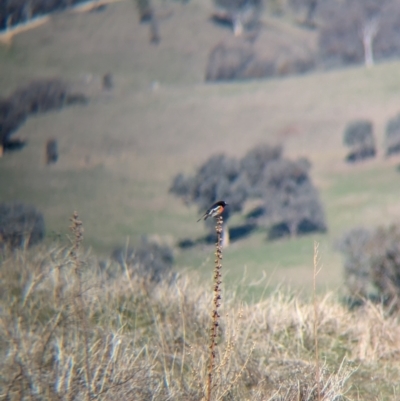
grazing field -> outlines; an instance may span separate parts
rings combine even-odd
[[[312,253],[314,240],[319,241],[322,269],[317,281],[321,289],[340,287],[342,282],[341,260],[335,249],[335,243],[342,233],[355,225],[372,226],[392,222],[400,217],[400,175],[396,159],[386,160],[381,152],[375,160],[358,165],[345,165],[346,151],[342,144],[343,129],[350,119],[367,118],[373,121],[381,150],[386,121],[400,111],[400,62],[378,65],[372,69],[355,68],[276,80],[205,85],[203,79],[208,52],[218,41],[229,37],[231,33],[213,25],[207,20],[211,7],[200,1],[193,1],[186,5],[163,3],[159,9],[162,41],[158,46],[149,45],[148,26],[140,25],[132,2],[123,1],[108,6],[104,12],[64,13],[52,17],[48,23],[15,37],[11,47],[0,47],[0,93],[5,96],[18,86],[37,77],[61,76],[73,81],[81,89],[91,95],[91,102],[86,106],[74,107],[28,119],[17,135],[27,140],[27,146],[19,152],[7,153],[0,160],[0,201],[21,200],[35,204],[45,214],[49,239],[66,234],[69,216],[77,209],[85,225],[85,245],[93,247],[98,254],[107,257],[115,246],[136,243],[142,235],[154,236],[172,245],[185,238],[198,239],[206,234],[205,228],[196,222],[198,212],[195,207],[187,208],[167,192],[173,176],[179,172],[190,173],[211,154],[222,152],[239,157],[260,142],[282,143],[288,157],[308,157],[312,163],[312,177],[320,191],[327,214],[329,233],[267,243],[265,231],[258,231],[225,250],[224,261],[228,283],[239,283],[244,277],[255,284],[265,271],[271,284],[288,281],[291,285],[309,288],[312,281]],[[212,247],[202,246],[184,251],[176,249],[177,268],[199,270],[207,279],[211,274]],[[44,166],[46,139],[55,137],[59,141],[60,159],[55,166]],[[101,76],[107,72],[114,74],[115,88],[107,94],[101,90]],[[265,31],[275,33],[287,30],[286,22],[272,19],[265,22]],[[234,216],[232,226],[242,224],[242,217]]]

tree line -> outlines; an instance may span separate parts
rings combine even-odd
[[[257,40],[258,34],[263,27],[262,18],[263,13],[272,11],[269,2],[265,0],[214,0],[214,10],[210,19],[222,26],[229,26],[236,37],[246,39],[228,43],[218,43],[210,51],[205,76],[208,81],[254,78],[303,73],[318,67],[328,68],[345,65],[362,63],[371,67],[376,61],[400,56],[400,31],[397,24],[400,19],[400,3],[396,0],[288,0],[282,12],[297,15],[299,24],[308,29],[316,29],[318,37],[318,51],[314,52],[309,49],[288,49],[282,54],[275,54],[273,58],[267,58],[255,50],[253,45]],[[86,0],[8,0],[0,2],[0,29],[1,31],[39,16],[66,9]],[[140,22],[150,24],[150,43],[157,44],[161,39],[160,30],[154,7],[151,0],[134,0],[139,14]]]
[[[260,78],[303,73],[317,68],[329,68],[362,63],[369,67],[379,60],[400,57],[400,31],[397,24],[400,19],[400,3],[396,0],[289,0],[280,8],[280,12],[295,15],[295,22],[306,29],[316,30],[318,38],[317,51],[305,48],[299,50],[295,45],[283,51],[275,51],[273,56],[266,57],[254,48],[254,44],[262,27],[262,15],[270,9],[269,2],[254,0],[214,0],[215,8],[213,19],[218,22],[230,25],[235,36],[240,36],[245,40],[227,43],[219,43],[211,50],[205,75],[208,81]]]
[[[33,18],[49,14],[58,11],[64,10],[80,3],[87,1],[88,0],[5,0],[0,2],[0,30],[8,29],[16,25],[27,22]]]
[[[3,150],[12,149],[19,145],[24,145],[18,140],[16,141],[11,138],[30,115],[46,112],[51,110],[60,109],[65,106],[75,104],[86,104],[89,100],[84,94],[72,91],[69,84],[60,79],[53,78],[51,79],[45,79],[35,80],[24,86],[17,89],[7,97],[0,98],[0,157]]]

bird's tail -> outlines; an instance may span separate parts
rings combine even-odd
[[[207,214],[204,214],[204,215],[200,217],[197,221],[198,222],[202,220],[202,219],[206,220],[207,216]]]

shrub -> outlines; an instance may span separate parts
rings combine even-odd
[[[396,153],[400,153],[400,114],[390,120],[389,121],[386,126],[385,137],[385,141],[386,155],[389,156]]]
[[[369,231],[361,228],[352,230],[346,234],[340,244],[340,248],[344,256],[345,278],[351,296],[356,297],[370,298],[377,297],[392,309],[399,309],[400,305],[400,225],[396,224],[389,227],[381,227],[377,229]]]
[[[350,152],[345,159],[349,162],[355,162],[364,160],[370,158],[375,157],[376,153],[375,139],[373,132],[373,126],[371,122],[367,120],[355,120],[357,121],[350,122],[347,126],[344,133],[344,144],[350,148]]]
[[[0,248],[8,247],[12,249],[21,247],[30,246],[38,243],[44,238],[45,232],[44,216],[32,206],[21,203],[15,202],[13,203],[0,203]]]
[[[344,254],[344,267],[345,281],[350,293],[352,297],[360,296],[366,299],[371,291],[370,268],[370,256],[367,251],[372,237],[372,232],[364,228],[354,228],[343,235],[338,245],[338,249]]]
[[[105,74],[104,73],[102,80],[102,86],[104,90],[109,90],[113,89],[114,85],[114,81],[113,74],[109,72]]]
[[[58,141],[55,139],[49,139],[46,143],[46,164],[49,164],[56,163],[58,160],[59,155],[58,150]]]
[[[141,23],[146,22],[150,22],[153,17],[153,9],[150,0],[135,0],[136,2],[136,6],[139,16],[139,20]]]
[[[146,278],[151,281],[158,282],[168,277],[171,272],[174,260],[172,249],[166,245],[162,245],[144,238],[139,246],[135,249],[131,247],[126,248],[122,247],[117,248],[111,253],[111,258],[119,264],[123,268],[128,267],[132,275],[138,275]]]

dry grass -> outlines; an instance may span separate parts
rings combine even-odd
[[[101,270],[93,256],[81,252],[79,246],[82,235],[80,223],[76,215],[73,220],[74,238],[70,247],[56,245],[47,249],[36,249],[3,255],[0,264],[0,400],[70,400],[74,399],[199,400],[206,396],[208,375],[210,311],[213,307],[212,291],[198,285],[196,277],[180,276],[169,283],[153,284],[127,271],[118,271],[112,264]],[[318,329],[315,328],[315,304],[294,294],[278,290],[263,301],[251,305],[241,304],[226,289],[221,310],[219,345],[215,348],[215,364],[213,374],[212,400],[325,400],[356,399],[361,394],[363,400],[388,399],[396,392],[400,343],[400,328],[397,317],[387,317],[379,307],[369,304],[359,311],[350,311],[331,294],[318,298]],[[315,379],[315,335],[317,331],[321,362],[318,387]],[[373,375],[375,381],[373,392],[368,389]]]

